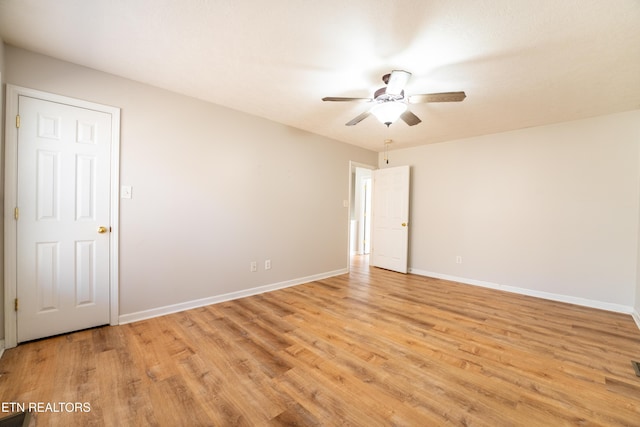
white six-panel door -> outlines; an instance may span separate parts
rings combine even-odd
[[[19,342],[110,323],[109,287],[110,225],[110,188],[111,116],[106,113],[26,96],[18,96],[20,123],[18,130],[17,166],[17,300],[17,341]]]
[[[372,245],[370,259],[370,265],[407,274],[408,264],[408,241],[410,166],[401,166],[391,168],[380,169],[373,171]]]

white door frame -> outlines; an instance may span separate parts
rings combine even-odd
[[[110,241],[109,289],[110,303],[110,325],[117,325],[119,310],[118,304],[119,278],[118,248],[119,240],[119,162],[120,140],[120,108],[108,106],[27,88],[7,84],[6,97],[5,161],[4,237],[4,289],[5,347],[9,348],[17,346],[17,313],[14,309],[14,302],[17,295],[17,223],[14,217],[14,210],[17,204],[17,174],[18,170],[17,147],[18,133],[16,125],[16,117],[18,113],[18,102],[19,96],[28,96],[47,101],[60,103],[82,108],[103,112],[111,115],[111,159],[110,214],[112,231],[109,235]]]
[[[354,184],[353,179],[353,175],[356,168],[361,168],[373,170],[377,169],[377,166],[373,165],[366,164],[353,161],[349,161],[349,198],[347,218],[347,271],[350,271],[351,259],[351,218],[352,210],[355,209],[352,202],[355,195],[352,193]]]

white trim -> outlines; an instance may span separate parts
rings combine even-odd
[[[16,232],[16,225],[13,211],[17,203],[17,130],[13,124],[18,110],[18,97],[12,85],[6,85],[6,92],[5,150],[5,189],[4,212],[4,294],[5,346],[12,347],[17,345],[17,316],[11,303],[16,299],[16,269],[17,265],[16,246],[17,237]]]
[[[441,279],[466,284],[488,288],[529,296],[550,300],[567,303],[619,313],[632,314],[634,309],[629,306],[570,296],[558,294],[499,284],[454,276],[415,269],[412,268],[408,271],[413,274]],[[638,319],[634,319],[640,328],[640,316]]]
[[[337,270],[282,282],[266,285],[244,290],[185,302],[123,315],[119,317],[119,324],[125,324],[152,318],[218,303],[242,298],[299,285],[348,273],[348,268]]]
[[[110,239],[110,264],[109,268],[110,280],[110,325],[114,326],[118,325],[119,309],[119,239],[120,231],[119,227],[120,195],[120,109],[115,107],[107,107],[111,109],[111,133],[112,137],[111,152],[111,170],[110,207],[111,231],[109,235]]]
[[[640,330],[640,314],[637,310],[633,310],[631,314],[631,315],[637,326]]]
[[[0,358],[1,358],[4,352],[5,348],[5,343],[4,339],[0,339]]]
[[[120,127],[120,109],[118,108],[41,91],[7,84],[6,89],[5,161],[4,242],[5,251],[4,255],[5,267],[5,302],[4,306],[5,328],[5,345],[7,349],[17,346],[17,315],[12,306],[17,294],[16,250],[17,238],[13,209],[17,204],[17,142],[18,134],[17,129],[13,124],[18,113],[18,102],[19,96],[27,96],[53,102],[61,103],[82,108],[103,112],[111,115],[112,130],[111,153],[111,213],[111,225],[110,241],[111,247],[109,272],[110,276],[110,325],[117,325],[119,309],[118,305],[119,277],[118,266],[119,240],[119,167]]]

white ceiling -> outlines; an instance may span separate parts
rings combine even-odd
[[[640,108],[640,0],[156,0],[0,0],[0,37],[9,44],[205,100],[348,143],[381,151],[384,139],[394,139],[393,148],[411,146],[552,123]],[[411,104],[410,109],[424,121],[411,128],[400,120],[387,128],[372,116],[353,127],[343,125],[370,107],[365,103],[333,103],[320,101],[323,96],[369,97],[382,85],[381,76],[396,68],[414,73],[405,90],[407,94],[465,91],[468,97],[461,103]]]

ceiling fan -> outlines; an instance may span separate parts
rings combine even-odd
[[[355,125],[372,114],[388,127],[396,120],[400,118],[410,126],[418,124],[422,121],[417,116],[407,109],[407,102],[413,104],[420,103],[443,102],[458,102],[463,101],[466,97],[465,92],[447,92],[426,94],[412,95],[405,97],[404,88],[412,74],[403,70],[394,70],[389,74],[385,74],[382,79],[386,86],[375,91],[373,98],[326,97],[322,98],[323,101],[337,101],[376,102],[373,107],[346,123],[347,127]]]

